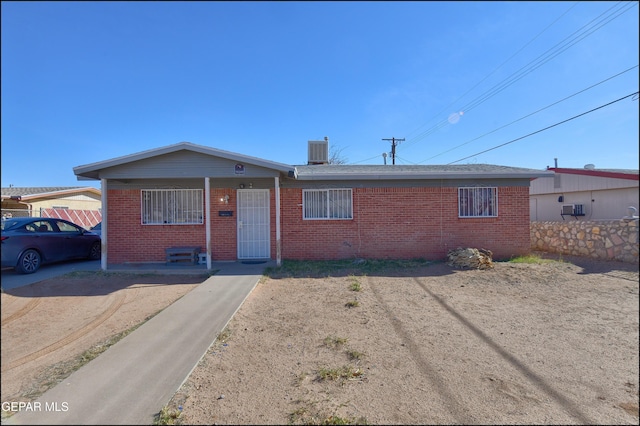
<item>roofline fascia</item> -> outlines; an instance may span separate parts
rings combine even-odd
[[[101,195],[101,190],[91,187],[82,187],[78,188],[65,190],[47,192],[39,193],[35,194],[21,195],[21,200],[31,200],[39,198],[48,197],[55,195],[61,195],[72,194],[82,192],[91,192],[98,196]]]
[[[99,162],[74,167],[73,170],[79,180],[98,180],[101,178],[86,175],[99,170],[128,163],[158,156],[168,154],[182,150],[186,150],[204,154],[218,156],[227,159],[236,161],[247,162],[258,166],[276,170],[285,173],[295,169],[293,166],[262,159],[219,149],[194,144],[190,142],[181,142],[176,144],[144,151]]]
[[[572,174],[588,176],[601,177],[605,177],[621,179],[632,180],[640,181],[640,174],[631,173],[613,172],[601,170],[575,169],[563,168],[549,168],[548,170],[554,171],[555,173]]]
[[[477,172],[465,174],[457,173],[442,173],[394,174],[365,173],[317,174],[299,175],[296,170],[296,179],[303,181],[311,181],[316,180],[320,181],[347,180],[413,180],[417,179],[422,180],[461,179],[529,179],[543,177],[553,177],[555,173],[543,171],[536,173],[483,173]]]

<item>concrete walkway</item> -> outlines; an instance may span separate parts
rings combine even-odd
[[[36,401],[10,417],[5,424],[81,424],[85,425],[104,424],[153,425],[154,415],[164,407],[186,379],[259,281],[265,268],[275,266],[275,262],[256,264],[245,264],[236,262],[214,264],[219,271],[174,303],[59,384],[45,393]]]

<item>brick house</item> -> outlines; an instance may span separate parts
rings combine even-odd
[[[553,177],[554,172],[483,164],[434,166],[366,165],[328,165],[328,145],[326,141],[309,141],[308,165],[294,166],[185,142],[73,168],[78,180],[100,180],[103,197],[103,270],[110,264],[137,262],[164,262],[168,247],[199,247],[206,256],[207,268],[214,261],[263,259],[286,260],[319,260],[361,258],[396,259],[444,259],[449,249],[461,246],[491,249],[497,259],[530,252],[529,213],[529,187],[531,178]]]

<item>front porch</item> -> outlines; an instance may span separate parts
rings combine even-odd
[[[269,259],[260,259],[258,260],[232,261],[217,261],[211,262],[211,269],[207,269],[207,264],[170,263],[162,262],[131,262],[115,264],[108,264],[105,272],[119,272],[149,274],[202,274],[215,275],[221,273],[242,275],[250,273],[257,268],[263,268],[276,267],[276,261]]]

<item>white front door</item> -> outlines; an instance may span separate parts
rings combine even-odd
[[[269,202],[270,198],[268,189],[238,189],[238,204],[237,208],[238,214],[237,220],[238,250],[238,259],[266,259],[270,258],[270,213]]]

